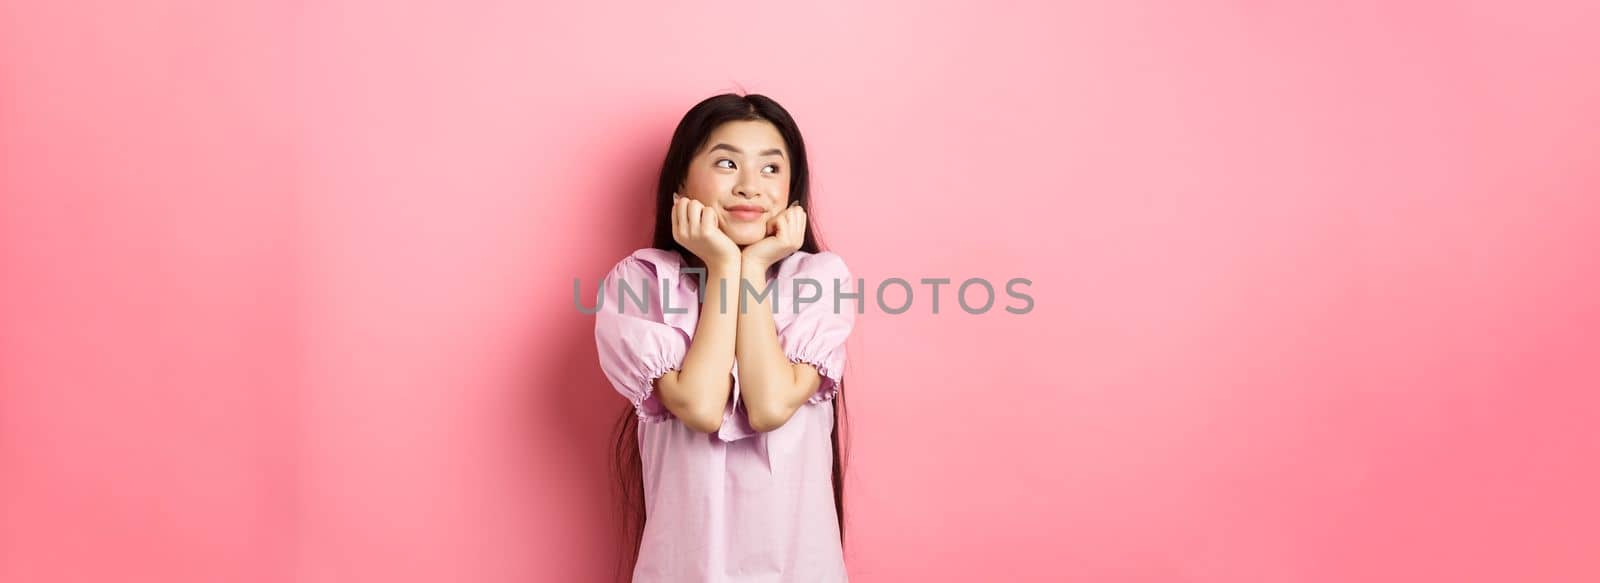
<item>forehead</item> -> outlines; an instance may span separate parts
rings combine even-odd
[[[787,153],[784,141],[774,125],[764,120],[740,120],[723,123],[712,131],[701,148],[702,154],[718,143],[729,144],[751,155],[755,152],[777,148]]]

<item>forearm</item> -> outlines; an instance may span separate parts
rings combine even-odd
[[[768,431],[782,425],[805,400],[797,387],[795,365],[785,356],[779,340],[773,316],[774,294],[770,291],[757,302],[753,294],[748,296],[741,290],[734,295],[744,304],[738,312],[735,357],[738,363],[741,396],[753,428],[762,431]],[[765,273],[768,266],[746,262],[740,269],[741,286],[747,285],[758,293],[766,286]]]
[[[730,263],[722,265],[708,265],[696,331],[679,370],[663,375],[660,386],[665,405],[692,428],[704,432],[715,431],[720,425],[722,414],[731,393],[731,369],[734,363],[737,314],[731,306],[738,283],[739,265]]]

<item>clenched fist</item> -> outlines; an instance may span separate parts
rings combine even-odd
[[[705,205],[701,202],[675,193],[672,211],[672,231],[674,240],[694,254],[708,265],[719,264],[736,264],[741,258],[740,249],[721,229],[719,216],[714,208]]]

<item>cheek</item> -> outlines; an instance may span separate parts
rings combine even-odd
[[[727,182],[726,177],[697,169],[691,169],[685,181],[687,194],[705,203],[715,202],[719,198],[718,194],[732,187],[723,183]]]

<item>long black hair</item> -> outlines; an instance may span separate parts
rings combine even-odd
[[[656,218],[652,243],[653,248],[676,251],[687,260],[695,256],[673,239],[671,218],[673,197],[687,177],[690,162],[716,128],[730,121],[767,121],[775,127],[785,142],[790,170],[789,200],[798,202],[808,213],[801,251],[820,253],[822,247],[816,236],[810,211],[810,178],[805,146],[799,129],[789,112],[771,98],[758,94],[742,95],[727,93],[704,99],[686,113],[675,129],[661,168],[656,195]],[[643,492],[643,467],[638,447],[637,420],[633,405],[625,404],[615,425],[613,474],[617,480],[623,550],[619,573],[621,580],[627,580],[637,559],[643,536],[646,514]],[[841,545],[845,535],[843,484],[845,463],[840,440],[840,428],[845,422],[844,383],[841,377],[836,395],[830,402],[834,408],[835,422],[830,437],[832,444],[832,484]]]

